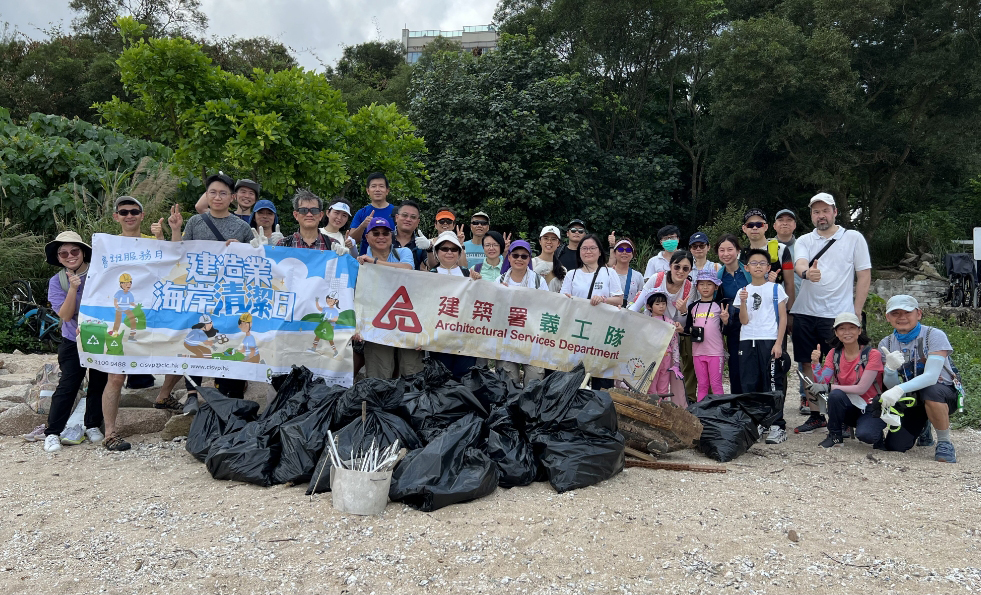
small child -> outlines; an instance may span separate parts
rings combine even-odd
[[[696,286],[700,299],[689,307],[687,328],[692,340],[692,348],[694,368],[697,380],[697,388],[696,395],[697,401],[702,401],[711,389],[711,394],[720,395],[724,393],[722,377],[724,354],[722,328],[729,321],[728,304],[723,309],[714,300],[717,288],[721,283],[716,273],[710,270],[700,270],[697,275]]]
[[[656,291],[648,296],[646,303],[646,308],[648,315],[673,325],[676,331],[672,336],[667,349],[647,393],[657,395],[662,398],[669,397],[671,401],[680,407],[687,408],[687,400],[682,383],[681,389],[677,391],[678,383],[684,379],[681,369],[680,352],[678,334],[682,329],[680,324],[667,315],[668,295],[661,291]],[[676,387],[672,388],[672,372],[673,373]]]
[[[747,268],[751,275],[751,283],[739,291],[732,305],[739,308],[739,316],[741,324],[739,348],[739,363],[741,384],[743,392],[784,392],[786,375],[781,370],[782,346],[787,324],[787,297],[783,287],[767,280],[770,264],[769,254],[766,250],[750,249],[747,253]],[[777,444],[786,440],[786,424],[781,411],[779,419],[770,427],[766,444]]]

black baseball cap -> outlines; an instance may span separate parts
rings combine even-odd
[[[767,222],[767,218],[765,214],[761,209],[757,208],[751,208],[744,214],[743,221],[744,223],[748,221],[748,219],[754,216],[757,216],[763,219],[764,222]]]
[[[788,209],[783,209],[778,211],[775,216],[775,220],[780,218],[781,216],[788,215],[797,220],[796,214],[792,210]]]
[[[569,228],[577,224],[582,226],[585,228],[586,226],[585,224],[582,220],[578,219],[573,219],[567,224],[567,228]]]

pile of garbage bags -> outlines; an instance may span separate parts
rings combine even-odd
[[[720,462],[728,462],[747,452],[760,438],[759,427],[769,428],[783,413],[785,395],[781,392],[764,392],[733,395],[709,395],[704,400],[689,406],[687,410],[701,421],[703,428],[699,443],[699,450],[710,458]]]
[[[327,385],[304,367],[294,367],[288,375],[275,378],[276,397],[260,415],[257,402],[229,398],[206,386],[199,389],[204,401],[192,424],[185,448],[197,459],[204,463],[213,477],[262,485],[308,483],[307,494],[329,491],[331,457],[325,453],[328,429],[337,442],[339,454],[353,458],[374,444],[382,450],[396,441],[409,452],[394,470],[389,497],[426,512],[488,495],[499,486],[509,488],[547,480],[558,493],[588,486],[612,477],[624,468],[624,437],[618,432],[615,408],[608,394],[579,388],[586,375],[581,365],[568,373],[557,372],[522,389],[515,386],[504,372],[476,366],[458,383],[442,363],[428,358],[421,373],[397,379],[365,379],[348,388]]]

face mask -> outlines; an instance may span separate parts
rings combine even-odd
[[[671,239],[662,241],[662,245],[665,251],[672,252],[677,249],[679,244],[679,240],[675,239]]]

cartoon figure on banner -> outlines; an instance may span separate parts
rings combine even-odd
[[[130,331],[127,341],[136,341],[136,330],[146,328],[141,305],[136,303],[135,297],[131,291],[132,285],[132,276],[128,273],[122,273],[119,278],[120,290],[115,293],[113,297],[115,312],[114,324],[109,336],[118,336],[123,315],[125,314]]]
[[[252,315],[248,313],[244,313],[239,318],[238,326],[241,331],[246,333],[239,350],[244,355],[244,361],[254,363],[263,363],[259,356],[259,352],[255,337],[251,335],[252,321]]]
[[[191,330],[185,338],[184,343],[185,348],[194,355],[179,354],[184,357],[193,357],[210,359],[212,355],[211,347],[217,344],[223,344],[229,341],[227,336],[218,332],[214,327],[211,317],[205,314],[200,317],[198,323],[192,326]]]
[[[338,321],[340,314],[338,307],[339,303],[336,292],[332,292],[325,297],[325,306],[321,309],[319,302],[319,298],[315,298],[315,303],[318,310],[321,310],[321,322],[315,329],[315,336],[312,346],[308,351],[313,352],[317,352],[317,348],[320,340],[322,339],[328,342],[333,350],[333,357],[338,356],[338,351],[334,343],[334,324]]]

